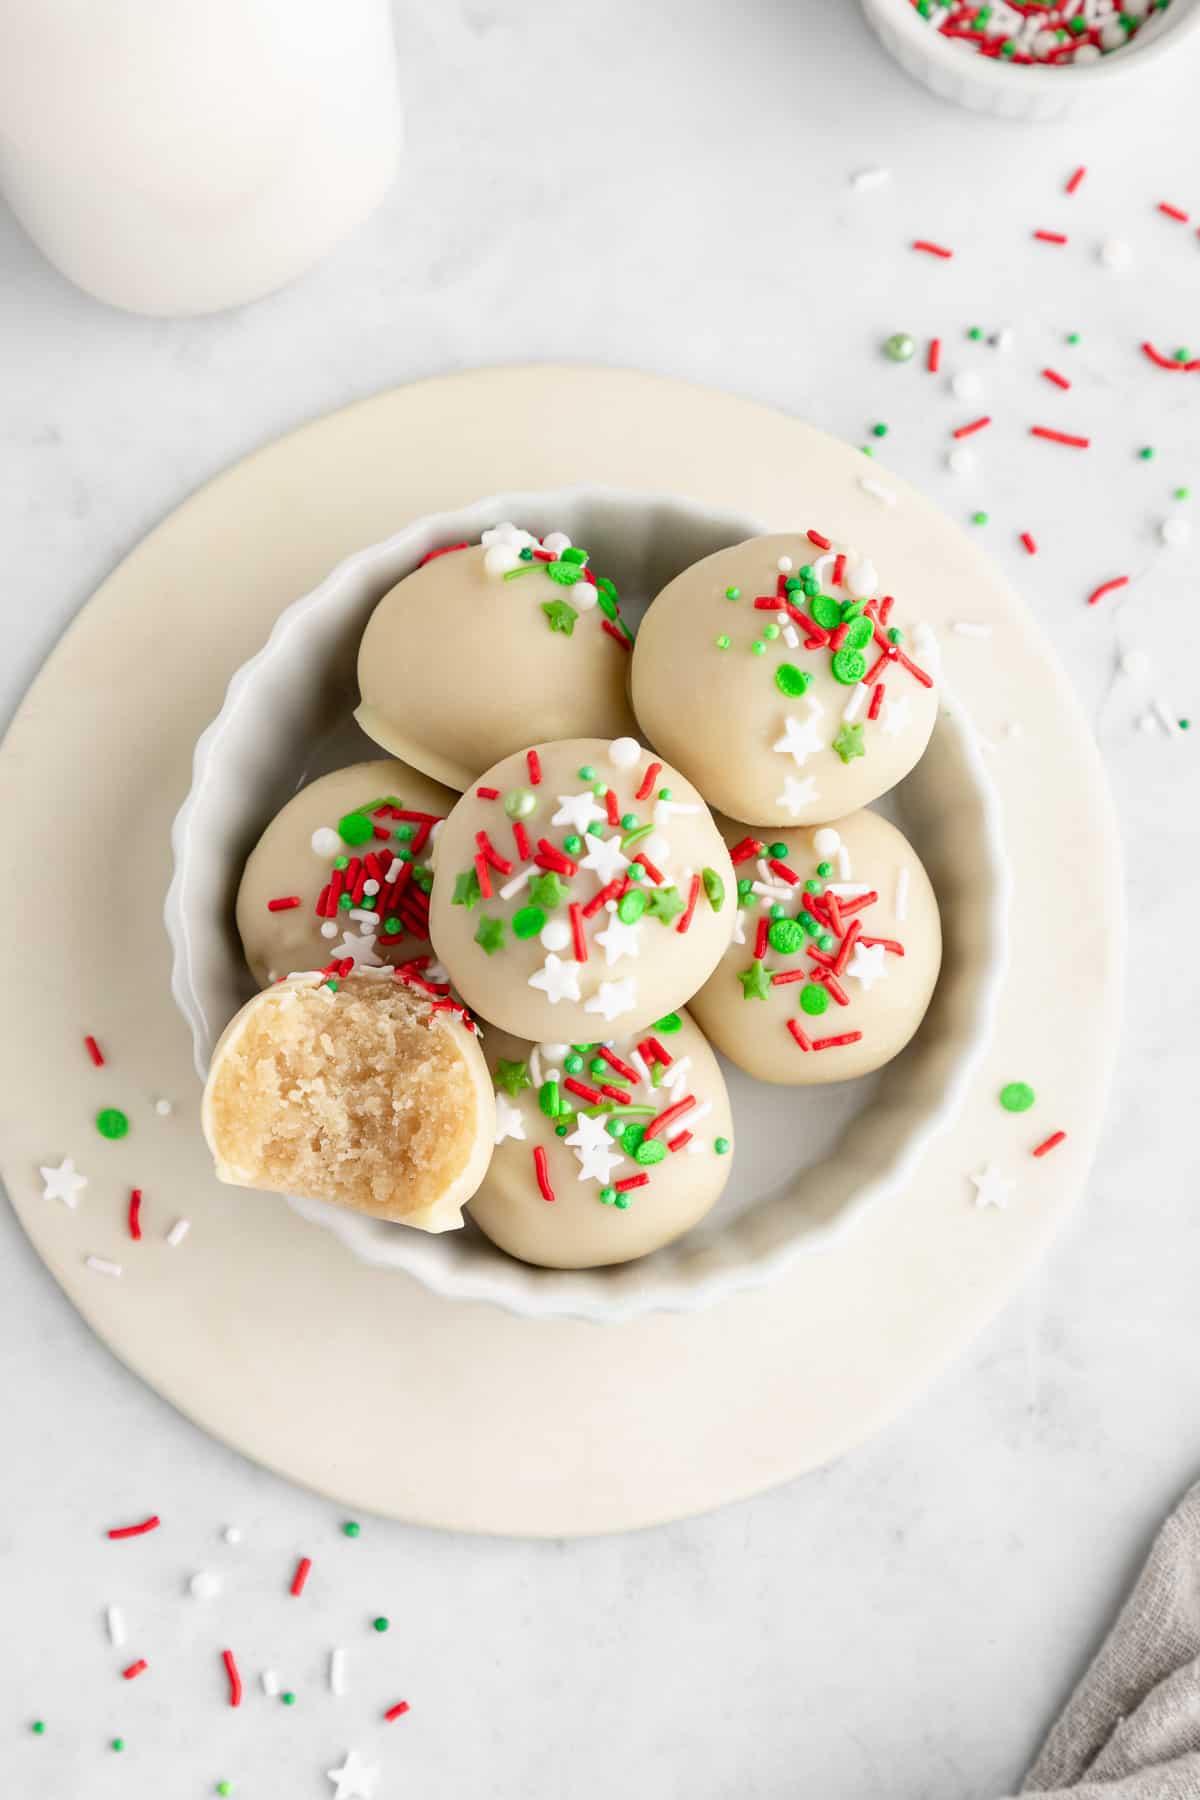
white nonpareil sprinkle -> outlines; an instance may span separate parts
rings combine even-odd
[[[172,1248],[178,1247],[184,1240],[190,1228],[190,1220],[182,1217],[175,1222],[166,1235],[165,1242]]]
[[[332,1693],[338,1697],[344,1696],[346,1689],[345,1669],[346,1653],[344,1647],[336,1646],[331,1649],[329,1661],[329,1686]]]
[[[826,826],[820,828],[814,833],[813,842],[814,850],[820,858],[824,859],[834,856],[841,845],[840,835],[835,828]]]
[[[974,370],[965,369],[957,371],[950,379],[949,386],[953,395],[960,400],[976,400],[981,396],[983,384],[979,376]]]
[[[791,558],[786,556],[781,556],[777,562],[777,568],[780,573],[787,574],[791,574],[793,567],[793,563]]]
[[[539,940],[544,948],[549,951],[562,951],[572,940],[571,928],[564,920],[552,919],[547,921],[539,935]]]
[[[966,476],[974,472],[976,465],[975,451],[965,444],[955,444],[946,454],[946,464],[952,473],[961,476]]]
[[[855,555],[852,559],[845,580],[845,585],[853,597],[865,599],[877,592],[879,582],[875,566],[867,556]]]
[[[1010,351],[1015,343],[1015,332],[1011,326],[1003,326],[990,336],[989,343],[996,349],[1003,352]]]
[[[896,919],[901,922],[905,921],[907,916],[910,876],[909,868],[905,865],[900,868],[896,877],[893,908]]]
[[[608,754],[610,760],[615,767],[625,769],[633,767],[638,761],[642,753],[641,748],[636,739],[627,736],[617,738],[610,743]]]
[[[1148,652],[1140,648],[1132,648],[1122,655],[1119,666],[1122,673],[1133,679],[1143,679],[1150,673],[1152,662]]]
[[[126,1641],[126,1630],[123,1612],[120,1607],[111,1603],[106,1610],[106,1628],[111,1645],[118,1648],[124,1645]]]
[[[1132,251],[1130,245],[1124,240],[1116,238],[1106,238],[1098,247],[1097,256],[1103,266],[1113,272],[1121,272],[1130,267],[1132,260]]]
[[[233,1525],[225,1527],[223,1534],[224,1541],[231,1546],[235,1546],[241,1543],[242,1539],[242,1534],[241,1529]]]
[[[321,935],[328,940],[337,937],[339,928],[336,922],[330,920],[322,923],[320,930]]]
[[[896,493],[871,477],[861,476],[859,480],[859,485],[862,490],[883,503],[890,506],[896,503]]]
[[[955,633],[967,637],[983,639],[992,637],[993,628],[991,625],[969,621],[955,621],[952,627]]]
[[[163,1117],[168,1116],[173,1112],[173,1106],[171,1101],[165,1098],[160,1097],[154,1101],[154,1109],[156,1114]]]
[[[1190,541],[1192,529],[1190,520],[1180,515],[1175,515],[1162,521],[1159,527],[1159,535],[1162,542],[1169,547],[1182,547]]]
[[[220,1593],[222,1585],[221,1578],[214,1571],[202,1570],[192,1575],[189,1581],[189,1591],[195,1599],[211,1599]]]
[[[891,179],[891,172],[887,167],[873,166],[857,171],[851,178],[851,185],[855,191],[871,191],[886,185]]]
[[[339,834],[330,827],[321,827],[314,831],[311,838],[311,847],[314,853],[322,857],[333,857],[339,854],[342,846]]]
[[[111,1277],[121,1277],[124,1269],[120,1263],[93,1255],[85,1257],[85,1265],[94,1272]]]
[[[268,1668],[262,1671],[260,1679],[263,1692],[269,1697],[277,1697],[281,1690],[281,1681],[276,1671]]]

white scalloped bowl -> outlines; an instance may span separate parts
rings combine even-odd
[[[691,1311],[772,1279],[799,1255],[833,1249],[872,1206],[901,1196],[926,1144],[952,1122],[988,1040],[1005,965],[1008,879],[995,794],[965,713],[947,702],[924,759],[883,807],[902,823],[929,871],[941,905],[945,956],[933,1003],[913,1043],[885,1069],[858,1082],[792,1090],[754,1082],[726,1064],[736,1123],[735,1157],[728,1190],[704,1224],[671,1246],[639,1261],[592,1271],[545,1271],[511,1260],[473,1228],[433,1237],[303,1198],[288,1202],[365,1262],[406,1272],[447,1298],[487,1300],[528,1318],[573,1316],[609,1323],[656,1311]],[[615,578],[630,615],[679,571],[717,549],[778,527],[664,496],[581,488],[556,493],[505,495],[419,521],[341,563],[320,586],[283,612],[263,649],[233,676],[221,711],[196,744],[192,787],[173,827],[174,873],[164,912],[173,950],[173,994],[192,1031],[196,1066],[203,1078],[217,1036],[252,990],[233,923],[233,901],[244,860],[270,818],[303,781],[370,753],[352,720],[358,639],[377,600],[430,550],[511,518],[540,533],[562,528]]]

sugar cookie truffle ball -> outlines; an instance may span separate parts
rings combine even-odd
[[[625,1037],[688,1000],[716,965],[733,929],[733,874],[725,844],[701,795],[672,769],[627,736],[613,740],[580,739],[542,745],[506,758],[487,771],[457,803],[439,836],[430,920],[434,949],[469,1006],[503,1029],[533,1041],[584,1041],[609,1028]]]
[[[471,1218],[495,1244],[524,1261],[546,1267],[585,1268],[632,1260],[673,1241],[703,1218],[724,1190],[732,1163],[732,1127],[728,1097],[719,1065],[703,1036],[686,1013],[672,1013],[657,1021],[643,1037],[623,1038],[614,1043],[531,1045],[491,1029],[485,1047],[495,1089],[496,1145],[489,1171],[470,1208]]]
[[[713,806],[737,817],[775,825],[817,823],[843,816],[891,789],[915,765],[927,746],[936,719],[936,644],[928,627],[912,623],[913,594],[892,601],[867,555],[815,533],[761,537],[711,555],[680,574],[655,598],[639,630],[632,671],[632,696],[637,718],[652,742],[693,780]]]
[[[632,638],[620,617],[617,591],[561,533],[539,540],[510,524],[484,532],[482,544],[436,553],[380,600],[361,641],[358,669],[362,700],[355,717],[368,735],[389,751],[455,788],[465,789],[482,770],[534,740],[587,736],[616,736],[635,730],[626,692]]]
[[[271,822],[247,862],[238,892],[236,918],[247,962],[260,986],[292,972],[316,970],[336,962],[357,968],[399,964],[428,953],[428,913],[433,833],[458,796],[393,760],[360,763],[319,778],[297,793]]]
[[[895,1057],[915,1033],[930,1002],[940,966],[941,934],[937,902],[925,869],[901,831],[869,809],[821,828],[783,831],[771,836],[722,820],[736,862],[738,913],[736,935],[712,977],[691,1003],[693,1014],[714,1045],[748,1073],[766,1082],[801,1085],[838,1081],[868,1073]]]
[[[437,1233],[462,1225],[461,1208],[477,1189],[490,1158],[496,1124],[492,1086],[477,1035],[459,1008],[437,1004],[387,971],[324,980],[316,974],[294,976],[256,995],[233,1019],[216,1046],[203,1098],[202,1123],[219,1179],[230,1184],[326,1200],[349,1209]]]

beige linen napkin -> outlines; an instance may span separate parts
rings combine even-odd
[[[1020,1792],[1027,1800],[1200,1800],[1200,1483],[1196,1484],[1161,1528],[1141,1575],[1109,1635],[1047,1739]]]

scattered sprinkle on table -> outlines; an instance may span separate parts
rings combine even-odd
[[[127,1681],[137,1678],[149,1667],[146,1658],[139,1658],[121,1671],[123,1679]]]
[[[984,415],[968,423],[953,429],[951,434],[954,439],[961,440],[982,430],[989,426],[992,422],[991,415]]]
[[[401,1700],[385,1711],[383,1716],[386,1722],[392,1722],[405,1714],[411,1709],[407,1701]]]
[[[1110,593],[1117,591],[1128,585],[1131,578],[1127,575],[1122,575],[1103,582],[1090,592],[1087,598],[1087,605],[1094,606]]]
[[[31,1723],[30,1729],[33,1734],[40,1736],[45,1734],[46,1730],[46,1726],[44,1721],[38,1719]]]
[[[176,1248],[182,1243],[190,1228],[190,1221],[186,1218],[179,1218],[166,1234],[165,1240],[169,1247]]]
[[[1052,428],[1032,426],[1028,435],[1063,446],[1084,449],[1090,447],[1090,438],[1063,432]]]
[[[158,1515],[154,1514],[137,1523],[108,1529],[107,1535],[110,1540],[121,1540],[144,1535],[160,1527],[162,1521]]]
[[[122,1139],[129,1132],[130,1124],[127,1114],[115,1107],[105,1107],[98,1112],[95,1119],[96,1128],[103,1137],[112,1140]]]
[[[1067,1138],[1067,1132],[1059,1130],[1049,1136],[1033,1149],[1032,1154],[1035,1158],[1040,1158],[1055,1148]]]
[[[1173,221],[1183,223],[1189,223],[1189,213],[1167,202],[1159,202],[1157,206],[1158,212]]]
[[[1062,390],[1069,390],[1071,386],[1071,381],[1052,368],[1046,367],[1041,372],[1044,378]]]
[[[361,1525],[356,1521],[345,1521],[342,1527],[343,1534],[348,1537],[353,1538],[357,1538],[361,1532]]]
[[[228,1705],[235,1708],[241,1705],[243,1693],[241,1677],[233,1652],[227,1648],[221,1654],[228,1681]]]
[[[92,1034],[84,1037],[85,1048],[92,1063],[97,1068],[105,1066],[105,1059],[96,1039]]]
[[[115,1648],[121,1648],[126,1640],[126,1630],[123,1612],[120,1607],[115,1604],[110,1604],[106,1609],[106,1627],[110,1644]]]
[[[382,1615],[374,1618],[372,1622],[373,1628],[377,1633],[386,1633],[390,1626],[390,1622],[387,1617]]]
[[[999,1098],[1001,1106],[1007,1111],[1013,1113],[1023,1113],[1034,1105],[1036,1096],[1034,1090],[1029,1084],[1022,1081],[1014,1081],[1006,1084],[1000,1091]]]
[[[130,1193],[128,1208],[128,1227],[130,1238],[135,1241],[139,1241],[142,1237],[142,1230],[140,1218],[143,1196],[141,1188],[133,1188]]]
[[[1068,195],[1072,195],[1076,192],[1086,176],[1086,166],[1081,165],[1074,170],[1065,185],[1065,191]]]
[[[295,1570],[289,1591],[292,1597],[299,1597],[303,1592],[312,1568],[312,1559],[305,1556],[300,1558]]]
[[[884,341],[883,348],[886,357],[896,362],[905,362],[911,360],[916,350],[915,340],[910,334],[903,332],[894,332]]]
[[[1069,242],[1066,234],[1039,229],[1033,231],[1032,235],[1035,240],[1059,246],[1065,245]]]
[[[928,240],[913,240],[911,247],[914,251],[929,254],[942,259],[951,259],[954,253],[951,249]]]

